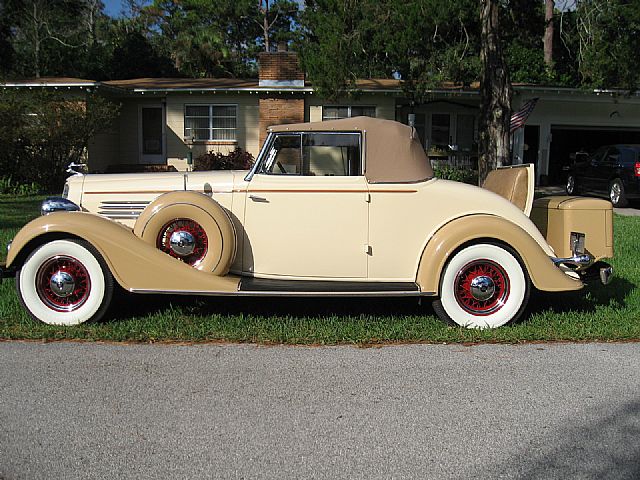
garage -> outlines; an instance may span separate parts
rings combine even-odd
[[[563,174],[563,168],[571,163],[570,154],[580,151],[592,152],[602,145],[621,143],[632,144],[640,144],[640,128],[610,127],[560,126],[551,124],[551,135],[548,177],[549,184],[564,184],[566,174]]]

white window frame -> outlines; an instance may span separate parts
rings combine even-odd
[[[209,134],[209,138],[205,139],[193,139],[194,143],[202,142],[213,143],[225,143],[232,142],[236,143],[238,140],[238,104],[232,103],[223,104],[219,103],[214,104],[206,103],[189,103],[184,105],[183,128],[184,138],[191,138],[191,136],[187,136],[186,128],[187,118],[208,118],[209,122],[208,128]],[[216,139],[212,138],[213,130],[232,130],[231,128],[215,127],[213,125],[213,107],[234,107],[235,111],[235,116],[217,116],[214,118],[235,118],[236,122],[235,128],[233,128],[234,134],[234,139]],[[187,116],[187,107],[208,107],[209,112],[208,117],[200,116]]]
[[[378,114],[377,110],[377,106],[373,105],[322,105],[322,121],[335,120],[335,118],[325,118],[325,108],[348,108],[348,116],[342,118],[352,118],[352,108],[370,108],[374,110],[375,117],[372,118],[377,118]]]

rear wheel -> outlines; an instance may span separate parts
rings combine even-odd
[[[16,283],[20,301],[33,318],[48,324],[57,325],[74,325],[89,321],[99,320],[107,310],[113,293],[113,278],[101,255],[87,242],[76,240],[57,240],[42,245],[32,252],[16,275]]]
[[[625,207],[628,205],[628,201],[626,197],[623,182],[619,179],[615,179],[610,183],[609,190],[609,197],[614,207]]]
[[[470,328],[494,328],[516,321],[522,316],[529,298],[530,290],[530,282],[528,276],[513,250],[507,247],[484,243],[469,246],[456,253],[447,264],[441,277],[440,297],[433,302],[434,311],[445,322]]]
[[[567,179],[566,187],[566,191],[567,195],[574,195],[578,194],[578,189],[575,175],[570,173]]]

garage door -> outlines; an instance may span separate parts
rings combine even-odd
[[[554,184],[563,184],[566,179],[562,168],[571,164],[570,155],[581,150],[591,153],[603,145],[622,143],[640,144],[640,128],[585,127],[581,126],[557,126],[551,125],[551,131],[552,135],[549,160],[549,183]]]

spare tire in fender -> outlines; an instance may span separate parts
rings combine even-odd
[[[226,211],[213,199],[200,193],[187,191],[176,191],[161,195],[148,205],[137,219],[133,230],[134,234],[168,254],[202,271],[209,271],[216,275],[226,275],[235,257],[237,241],[234,226]]]

